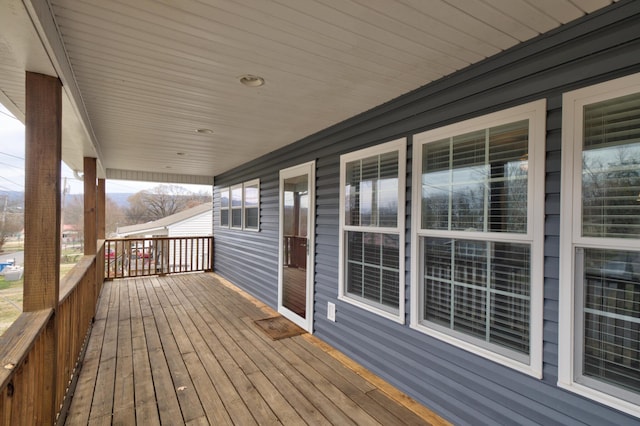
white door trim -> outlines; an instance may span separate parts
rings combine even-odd
[[[280,170],[279,177],[279,199],[278,258],[278,312],[290,320],[310,333],[313,333],[314,282],[315,273],[314,269],[315,247],[315,160],[292,167]],[[306,282],[306,318],[302,318],[297,314],[283,306],[282,300],[283,290],[283,244],[284,206],[283,200],[284,184],[284,180],[291,177],[299,176],[304,174],[308,175],[308,185],[309,201],[307,227],[307,238],[308,240]]]

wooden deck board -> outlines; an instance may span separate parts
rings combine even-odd
[[[201,339],[194,338],[198,348],[200,356],[216,390],[230,417],[239,424],[256,424],[255,420],[230,377],[223,367],[222,361],[229,365],[229,354],[223,347],[211,327],[212,320],[190,289],[173,282],[172,291],[182,294],[184,302],[182,308],[191,312],[191,318],[200,335]],[[199,310],[194,307],[193,303],[198,304]]]
[[[183,423],[182,416],[169,369],[162,346],[159,333],[148,296],[149,291],[145,287],[148,282],[150,287],[151,281],[147,281],[139,280],[145,284],[138,289],[138,294],[141,300],[141,306],[149,306],[150,316],[143,316],[143,322],[148,353],[158,410],[161,423],[168,424],[179,424]],[[125,280],[119,285],[127,285],[129,280]],[[141,424],[140,418],[135,420]]]
[[[155,392],[144,326],[141,302],[141,298],[138,292],[145,292],[144,287],[144,283],[140,280],[136,280],[135,283],[129,286],[131,322],[132,347],[134,372],[134,398],[136,419],[144,420],[146,424],[153,425],[160,423],[158,408],[156,402]]]
[[[248,300],[242,291],[236,290],[214,274],[187,274],[174,276],[116,280],[106,283],[99,301],[98,311],[77,388],[66,419],[66,424],[165,424],[214,425],[233,424],[246,425],[257,424],[314,425],[345,424],[429,424],[426,420],[393,399],[369,381],[303,336],[273,341],[255,326],[254,320],[274,315],[274,311],[254,300]]]
[[[227,308],[226,304],[215,303],[208,294],[204,296],[211,302],[206,307],[202,306],[201,309],[206,309],[212,312],[212,317],[226,319],[224,330],[235,335],[236,341],[240,342],[243,340],[253,342],[260,339],[267,339],[264,335],[257,331],[257,328],[252,324],[248,324],[239,317],[238,311]],[[299,371],[304,375],[306,373],[310,375],[310,380],[316,386],[312,391],[307,394],[307,398],[315,399],[318,394],[318,390],[330,400],[340,399],[340,391],[336,388],[332,387],[331,383],[320,374],[316,374],[305,362],[300,362],[304,369]],[[340,416],[340,404],[334,404],[331,408],[333,411],[332,416],[337,424],[349,424],[349,417],[353,417],[362,422],[370,422],[367,424],[375,424],[375,421],[364,412],[360,412],[356,406],[343,399],[341,401],[347,405],[349,415],[343,412],[346,416]],[[244,363],[243,368],[248,371],[252,371],[256,368],[255,364],[241,356],[239,361]],[[237,334],[239,329],[248,329],[252,331],[246,338],[242,338]],[[261,310],[255,313],[261,318],[265,316]],[[283,344],[281,341],[271,343],[277,345]],[[291,368],[292,362],[286,367]],[[258,318],[251,318],[250,322]],[[326,405],[326,400],[321,402]],[[329,371],[329,375],[334,374]]]
[[[102,349],[109,303],[101,303],[98,307],[92,329],[92,336],[87,345],[87,348],[82,368],[83,374],[79,376],[74,395],[67,414],[67,425],[87,425],[89,418],[90,410],[86,408],[91,406],[94,394],[97,373],[99,368],[100,360],[100,353]],[[107,282],[103,287],[101,299],[109,301],[112,287],[111,282]]]
[[[130,302],[129,293],[129,286],[119,286],[120,308],[119,313],[116,360],[116,369],[113,402],[113,423],[118,424],[131,424],[135,422],[134,386],[133,367],[133,346],[131,330]]]
[[[97,421],[106,416],[111,416],[113,411],[113,402],[115,381],[119,312],[119,292],[116,285],[114,285],[110,294],[109,302],[109,308],[106,320],[103,342],[101,348],[99,364],[96,383],[101,385],[95,386],[95,390],[91,407],[90,422]]]
[[[218,305],[219,301],[214,301],[206,307],[193,298],[192,302],[216,337],[212,341],[215,346],[214,353],[229,378],[237,390],[254,417],[264,424],[278,424],[278,419],[256,387],[250,380],[249,374],[260,371],[257,366],[249,361],[234,339],[229,333],[233,333],[232,323],[235,319],[228,317],[221,321],[221,316],[213,316],[209,309],[216,313],[214,305]]]

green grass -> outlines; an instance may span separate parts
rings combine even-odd
[[[23,279],[15,281],[6,281],[4,276],[0,276],[0,336],[15,321],[22,311],[23,291]]]
[[[6,281],[4,277],[5,276],[0,276],[0,291],[5,290],[18,288],[22,289],[23,285],[23,279],[22,279],[15,281]]]
[[[83,250],[79,247],[72,247],[70,248],[65,248],[61,250],[61,261],[63,264],[73,264],[77,263],[80,258],[84,255]]]
[[[5,241],[1,251],[6,252],[20,251],[24,250],[24,242],[22,241]]]
[[[18,317],[22,311],[23,295],[23,279],[15,281],[6,281],[4,276],[0,276],[0,335],[2,335]],[[75,263],[60,264],[60,276],[61,278],[75,266]]]

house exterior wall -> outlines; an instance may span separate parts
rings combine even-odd
[[[178,262],[189,269],[201,266],[209,256],[209,251],[207,247],[201,246],[199,241],[197,248],[192,239],[186,238],[184,240],[175,242],[169,245],[169,267],[174,268],[173,259],[182,259]],[[212,235],[212,222],[213,212],[210,210],[174,224],[167,226],[167,236],[171,238],[188,237],[199,237]],[[191,257],[194,252],[199,254],[195,257]]]
[[[214,193],[215,271],[275,308],[277,304],[278,272],[278,170],[316,159],[316,213],[314,333],[422,403],[456,424],[637,424],[640,420],[558,388],[558,315],[562,98],[564,92],[640,71],[640,1],[621,1],[613,6],[442,79],[215,178],[216,186]],[[417,133],[539,99],[546,99],[545,228],[544,254],[543,377],[539,379],[522,374],[409,328],[411,267],[411,192],[412,136]],[[339,175],[340,155],[401,137],[407,137],[406,239],[405,262],[406,273],[405,324],[400,324],[338,300]],[[220,189],[255,178],[260,178],[260,232],[248,232],[220,227]],[[336,323],[327,320],[327,302],[336,303]]]
[[[169,237],[192,236],[206,236],[212,234],[212,211],[206,211],[206,212],[174,224],[167,226]]]

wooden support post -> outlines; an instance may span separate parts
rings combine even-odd
[[[100,178],[98,179],[97,194],[97,240],[104,240],[106,235],[105,223],[106,213],[105,209],[106,203],[106,194],[105,179]]]
[[[26,313],[50,308],[54,310],[54,316],[49,321],[44,332],[45,348],[43,359],[33,359],[39,364],[37,387],[33,392],[34,408],[31,419],[23,419],[24,423],[39,424],[53,424],[56,416],[57,336],[55,312],[58,306],[59,292],[61,201],[61,170],[62,86],[58,78],[35,73],[26,72],[25,149],[25,237],[23,309]]]
[[[84,160],[84,255],[96,255],[97,235],[97,197],[96,174],[96,158],[85,157]]]
[[[104,240],[106,234],[105,225],[106,211],[105,213],[106,199],[106,194],[105,179],[99,178],[97,181],[97,240]],[[105,275],[104,246],[103,244],[103,249],[97,252],[97,256],[95,264],[96,266],[96,284],[95,289],[96,303],[101,290]]]
[[[84,255],[97,255],[97,211],[96,158],[85,157],[83,166],[84,178]],[[101,287],[97,270],[94,271],[95,282],[92,288],[91,300],[95,304],[99,295],[99,290]],[[96,259],[95,266],[97,268],[102,265]]]

